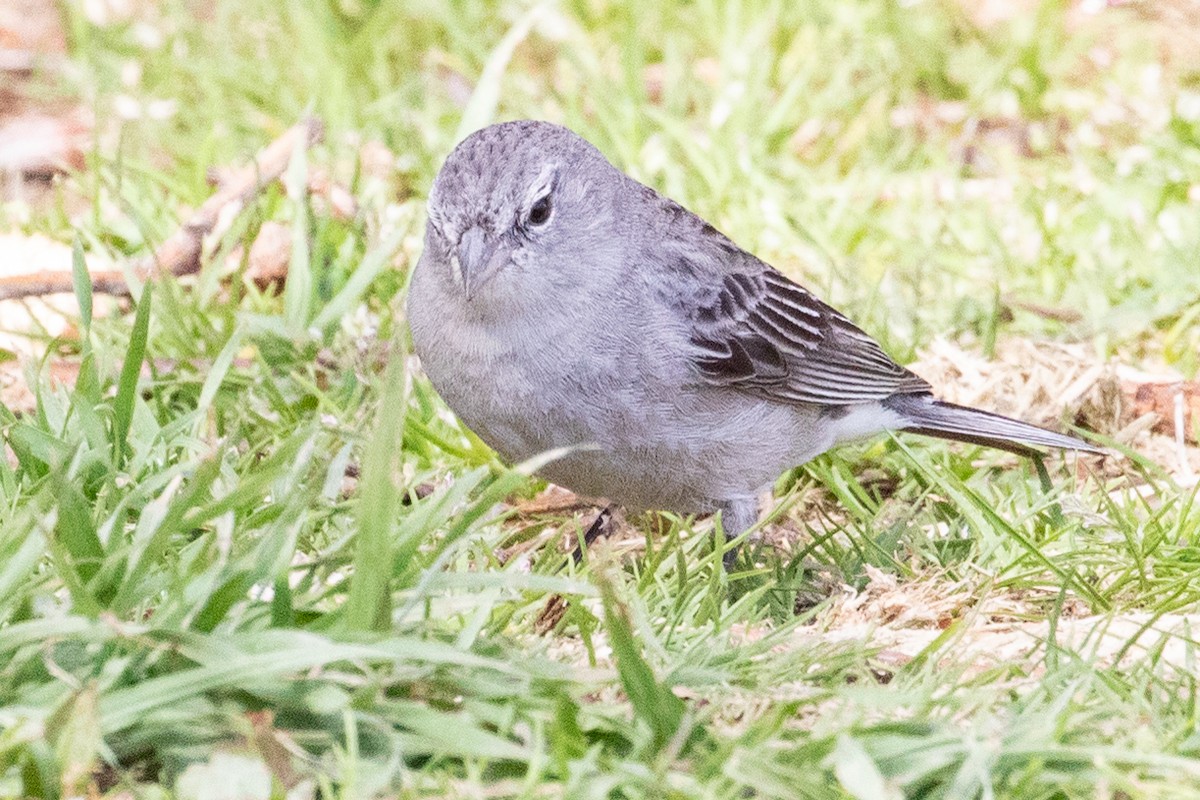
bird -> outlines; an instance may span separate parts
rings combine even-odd
[[[537,469],[540,476],[585,497],[602,498],[631,510],[718,515],[725,535],[733,540],[759,521],[759,498],[782,473],[840,445],[890,431],[904,431],[1037,456],[1040,446],[1101,453],[1092,443],[1003,416],[939,400],[928,382],[898,363],[850,319],[674,201],[618,170],[593,144],[566,127],[534,119],[493,124],[468,135],[448,154],[429,191],[423,251],[410,276],[406,312],[413,346],[426,377],[457,417],[505,460],[515,464],[553,450],[560,453]],[[729,568],[735,547],[724,551]]]

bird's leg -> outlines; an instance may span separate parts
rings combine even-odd
[[[735,539],[756,523],[758,516],[758,503],[756,497],[750,497],[726,501],[720,505],[722,527],[727,541]],[[731,546],[724,552],[723,563],[726,572],[730,572],[735,564],[738,551],[737,546]]]
[[[589,548],[599,536],[610,536],[613,530],[612,516],[617,506],[609,504],[601,511],[581,538],[571,556],[573,564],[577,565],[581,562],[585,547]],[[548,598],[546,605],[535,621],[535,630],[542,634],[548,633],[556,628],[562,620],[568,608],[569,602],[560,594],[555,594]]]
[[[572,555],[573,563],[578,564],[582,560],[584,548],[590,548],[594,541],[601,536],[608,537],[613,531],[612,516],[615,509],[615,505],[608,505],[597,516],[583,536]]]

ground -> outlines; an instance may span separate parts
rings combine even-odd
[[[387,0],[19,1],[0,7],[0,426],[0,795],[40,797],[445,797],[1200,798],[1195,629],[1200,622],[1200,421],[1200,7],[1192,3],[892,1],[825,3],[391,2]],[[732,573],[723,571],[710,520],[625,515],[576,565],[568,556],[597,508],[498,459],[442,405],[411,356],[402,306],[408,275],[419,254],[426,193],[442,158],[462,135],[495,119],[548,118],[579,130],[629,173],[667,193],[850,315],[948,398],[1092,437],[1109,456],[1049,455],[1045,474],[1007,454],[900,435],[844,449],[781,476]]]

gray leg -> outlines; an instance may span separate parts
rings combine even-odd
[[[610,505],[602,510],[585,533],[572,554],[572,560],[578,565],[582,559],[585,547],[589,547],[601,536],[609,536],[613,531],[612,516],[616,506]]]
[[[727,540],[731,540],[739,536],[758,521],[758,503],[755,497],[735,499],[723,502],[720,508],[723,529]],[[737,548],[731,548],[725,552],[723,561],[726,572],[731,570],[736,560]]]

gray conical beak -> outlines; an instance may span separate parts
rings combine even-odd
[[[496,274],[508,259],[509,255],[508,249],[500,246],[496,239],[488,236],[481,226],[472,226],[460,237],[456,250],[459,267],[459,275],[463,290],[468,300],[492,277]]]

